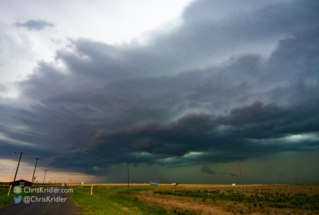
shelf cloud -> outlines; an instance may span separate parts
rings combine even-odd
[[[241,161],[289,151],[303,152],[319,150],[319,60],[319,1],[288,1],[263,3],[250,7],[246,0],[242,2],[249,8],[238,11],[230,9],[221,14],[212,15],[210,10],[218,6],[213,1],[197,0],[188,5],[181,16],[181,24],[168,32],[155,31],[148,34],[143,44],[137,42],[118,44],[109,44],[83,37],[67,38],[67,44],[55,52],[54,62],[39,60],[32,74],[14,83],[19,90],[19,96],[12,100],[5,99],[0,104],[0,121],[8,124],[1,127],[6,137],[30,143],[39,147],[23,146],[34,153],[48,157],[47,165],[60,169],[101,176],[111,170],[112,166],[124,163],[139,165],[144,164],[202,166],[201,171],[208,174],[216,173],[205,165],[212,163]],[[38,20],[30,20],[24,23],[16,22],[14,26],[34,30],[41,30],[56,26],[50,22]],[[295,135],[305,135],[312,138],[296,138],[292,141],[282,141]],[[232,1],[239,5],[241,1]],[[9,156],[1,152],[2,157]],[[6,89],[0,85],[0,90]]]

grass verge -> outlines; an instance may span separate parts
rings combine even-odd
[[[90,195],[91,189],[89,188],[74,188],[74,192],[69,194],[76,204],[83,208],[83,214],[112,214],[116,215],[127,214],[148,214],[152,215],[163,214],[170,214],[169,212],[162,208],[153,204],[143,202],[138,200],[134,195],[135,192],[146,190],[138,188],[128,189],[121,187],[116,187],[108,188],[102,187],[104,188],[95,188],[93,191],[93,195]]]
[[[0,190],[0,208],[2,208],[3,207],[11,204],[14,203],[14,197],[13,199],[14,195],[16,197],[20,196],[25,197],[23,196],[31,195],[23,192],[20,194],[19,195],[15,194],[14,193],[11,189],[9,197],[8,195],[8,189],[3,189],[5,188],[1,189]]]

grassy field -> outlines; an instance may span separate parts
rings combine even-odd
[[[17,197],[18,196],[16,193],[15,195],[11,189],[9,197],[8,195],[8,188],[0,188],[0,208],[14,203],[14,201],[13,196]],[[19,194],[20,196],[24,196],[29,195],[23,192],[20,194]]]
[[[148,214],[152,215],[161,214],[170,214],[168,211],[157,205],[150,203],[139,201],[134,194],[143,191],[147,190],[151,190],[152,188],[131,187],[129,190],[125,187],[121,186],[122,187],[101,187],[99,188],[95,187],[93,190],[93,195],[90,194],[91,190],[90,188],[75,188],[73,193],[69,194],[74,201],[80,206],[81,206],[85,214],[112,214],[116,215],[127,214]]]
[[[218,214],[222,215],[243,214],[251,214],[255,215],[268,214],[280,215],[287,214],[303,214],[312,215],[319,214],[319,185],[239,185],[235,186],[227,185],[183,184],[175,186],[168,184],[161,184],[154,186],[147,184],[130,184],[130,189],[127,189],[127,184],[94,184],[93,195],[91,195],[91,184],[82,185],[73,183],[74,184],[65,184],[66,188],[71,187],[75,191],[69,194],[74,202],[82,208],[84,214],[149,214],[168,214],[166,215],[181,214],[187,215],[196,214]],[[4,183],[4,186],[0,186],[0,207],[13,203],[13,192],[7,197],[8,185]],[[58,186],[61,184],[44,184],[44,186]],[[38,184],[38,186],[43,186],[43,184]]]
[[[250,208],[263,208],[267,207],[284,208],[293,208],[302,209],[319,210],[319,195],[309,195],[306,193],[297,193],[293,195],[282,192],[281,193],[277,192],[273,193],[268,191],[270,189],[256,189],[252,191],[241,191],[233,189],[229,189],[224,191],[216,190],[209,191],[207,190],[163,190],[155,191],[156,194],[169,195],[182,196],[191,197],[202,198],[202,201],[206,201],[206,199],[228,201],[245,203]]]
[[[319,185],[246,185],[233,187],[229,185],[193,185],[195,184],[173,186],[165,184],[157,186],[152,186],[141,184],[143,186],[134,185],[128,190],[126,184],[99,184],[99,186],[94,186],[93,195],[90,195],[90,188],[73,184],[74,190],[74,194],[69,194],[76,203],[83,208],[85,214],[256,214],[319,214]]]

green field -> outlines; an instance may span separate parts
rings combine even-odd
[[[13,196],[17,197],[18,195],[14,194],[12,190],[11,189],[9,197],[8,195],[8,189],[0,188],[0,208],[14,203],[14,201]],[[23,192],[20,194],[19,194],[20,196],[24,196],[29,195]]]
[[[150,203],[139,201],[136,195],[139,192],[147,190],[153,190],[153,187],[132,187],[128,191],[127,187],[120,186],[122,187],[106,187],[94,188],[92,196],[90,188],[74,188],[74,192],[69,194],[76,204],[83,208],[83,214],[112,214],[116,215],[127,214],[147,214],[151,215],[162,214],[194,214],[194,213],[181,210],[175,212],[177,213],[168,211],[157,205]]]
[[[143,185],[138,185],[130,186],[129,190],[125,184],[113,184],[94,186],[92,196],[90,185],[82,186],[78,184],[72,184],[72,186],[65,186],[65,188],[72,188],[74,192],[68,194],[76,204],[83,209],[83,214],[136,214],[147,215],[166,214],[168,215],[179,214],[189,215],[198,214],[274,214],[279,215],[288,214],[305,214],[312,215],[319,214],[319,185],[241,185],[234,187],[227,185],[182,185],[174,186],[162,184],[158,186]],[[8,186],[0,188],[0,207],[14,203],[12,190],[9,197],[7,196],[8,190]],[[19,195],[27,195],[23,193]]]
[[[188,185],[186,186],[147,186],[132,186],[129,190],[124,186],[102,186],[94,187],[93,195],[90,195],[91,188],[87,187],[74,187],[74,193],[70,195],[76,204],[83,208],[85,214],[205,214],[213,214],[221,212],[227,214],[250,214],[254,213],[263,214],[287,214],[287,210],[290,214],[302,213],[301,214],[319,214],[319,185],[308,186],[286,185],[281,186],[275,185],[238,186],[234,187],[228,186],[218,186]]]
[[[201,198],[205,201],[207,199],[227,201],[240,202],[250,206],[251,208],[254,207],[264,208],[266,207],[285,208],[289,208],[306,209],[315,210],[319,209],[319,195],[308,195],[305,193],[297,193],[293,195],[288,194],[284,193],[280,193],[276,192],[275,194],[271,192],[263,191],[258,189],[254,190],[248,194],[243,191],[239,191],[231,189],[224,192],[222,192],[219,190],[210,191],[206,190],[200,191],[202,190],[163,190],[155,191],[156,194],[181,196]]]

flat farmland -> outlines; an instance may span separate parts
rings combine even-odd
[[[78,184],[65,184],[74,188],[74,193],[69,194],[76,203],[83,208],[84,214],[256,214],[319,214],[319,185],[262,185],[258,184],[252,185],[238,185],[234,186],[228,185],[185,184],[180,184],[176,186],[169,184],[150,185],[142,183],[130,184],[128,189],[127,184],[117,184],[102,183],[100,184],[93,184],[93,195],[91,195],[91,184],[82,185]]]

